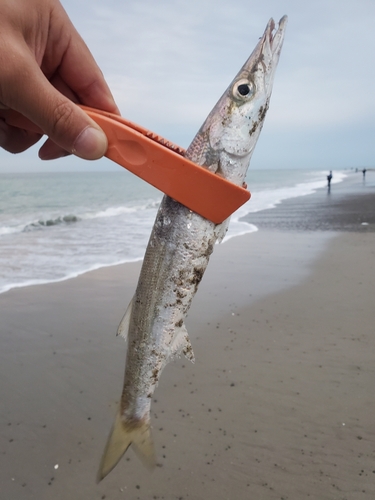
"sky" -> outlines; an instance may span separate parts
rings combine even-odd
[[[99,64],[119,106],[123,116],[161,135],[183,147],[187,147],[212,108],[252,51],[271,16],[277,21],[286,13],[289,18],[284,44],[276,74],[270,106],[263,130],[251,162],[251,168],[342,169],[360,167],[375,167],[375,98],[374,94],[375,72],[374,56],[375,50],[375,0],[316,0],[309,2],[298,0],[111,0],[61,0],[62,4]],[[21,154],[12,155],[0,149],[0,172],[14,172],[92,170],[122,170],[107,159],[91,162],[71,157],[45,163],[37,158],[38,146]]]

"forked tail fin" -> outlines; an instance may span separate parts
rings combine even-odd
[[[98,472],[97,481],[100,482],[115,467],[131,444],[134,450],[146,467],[153,469],[156,463],[153,442],[152,443],[150,424],[149,420],[137,422],[126,422],[121,417],[120,412],[118,412],[103,454]]]

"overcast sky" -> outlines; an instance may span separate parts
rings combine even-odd
[[[375,0],[316,0],[309,2],[298,0],[116,0],[62,0],[63,5],[100,65],[124,116],[162,135],[183,147],[187,147],[210,110],[254,48],[270,17],[277,21],[286,13],[289,18],[284,45],[276,75],[270,109],[252,161],[252,168],[301,168],[338,169],[354,167],[375,167],[375,66],[374,62],[375,44]],[[87,170],[120,169],[106,159],[91,163],[74,158],[41,163],[35,147],[27,152],[14,156],[0,150],[0,171]]]

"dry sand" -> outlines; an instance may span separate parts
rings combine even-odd
[[[115,337],[116,327],[136,286],[140,263],[102,269],[65,282],[15,290],[0,295],[1,347],[0,361],[1,441],[0,468],[0,500],[94,499],[283,500],[374,500],[375,494],[375,329],[374,325],[375,235],[370,226],[363,232],[281,231],[267,229],[234,239],[216,249],[187,321],[196,357],[195,366],[182,358],[166,367],[154,397],[152,422],[159,467],[151,474],[142,467],[131,449],[105,481],[95,485],[97,468],[121,392],[125,353],[123,340]]]

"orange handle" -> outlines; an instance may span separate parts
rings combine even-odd
[[[120,123],[114,128],[112,119],[93,110],[85,108],[86,112],[94,119],[107,135],[109,145],[106,154],[108,158],[119,164],[174,199],[206,218],[216,223],[221,223],[250,198],[250,193],[246,189],[229,182],[178,154],[168,149],[163,145],[147,137],[141,133]]]

